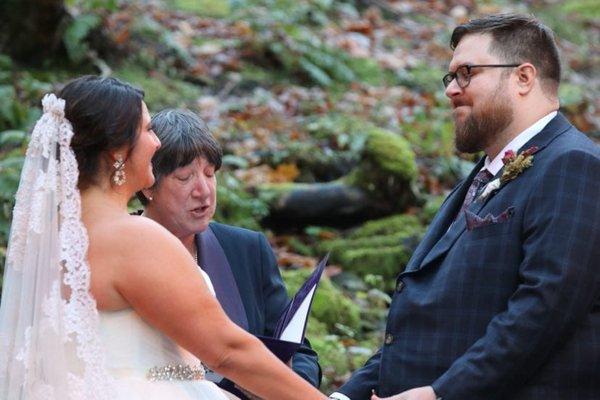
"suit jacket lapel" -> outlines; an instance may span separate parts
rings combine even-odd
[[[208,229],[196,236],[196,243],[200,253],[199,264],[210,277],[215,289],[216,296],[228,317],[239,326],[248,331],[248,319],[239,288],[230,264],[223,248],[209,225]]]
[[[460,236],[466,230],[466,223],[464,215],[458,215],[453,225],[447,231],[426,254],[422,260],[418,269],[422,269],[428,264],[445,255]],[[559,113],[556,117],[551,120],[541,132],[536,135],[528,142],[522,146],[522,150],[535,146],[539,149],[535,154],[538,154],[555,139],[560,135],[569,129],[571,125],[565,117]],[[463,183],[462,188],[458,191],[463,196],[457,196],[459,193],[455,193],[455,197],[462,203],[467,190],[477,172],[481,169],[484,163],[485,156],[480,161],[471,173],[468,179]],[[513,183],[510,181],[494,193],[482,200],[476,201],[469,206],[469,211],[479,214],[483,208],[503,187]],[[494,179],[501,177],[504,167],[496,175]],[[456,213],[458,208],[454,208]]]
[[[516,152],[519,153],[534,146],[538,148],[538,149],[534,155],[534,163],[531,168],[535,168],[535,157],[556,138],[566,131],[572,126],[562,114],[558,113],[556,117],[551,120],[539,133],[532,138]],[[484,199],[474,202],[469,209],[472,213],[479,214],[485,205],[503,189],[507,185],[514,184],[510,181],[503,185],[497,190]],[[494,177],[494,179],[501,178],[505,167],[503,167]],[[519,180],[518,176],[515,180]],[[524,171],[525,174],[528,171]]]
[[[455,228],[456,223],[461,218],[454,219],[463,202],[469,187],[475,176],[483,166],[484,158],[482,158],[473,169],[467,178],[450,193],[447,199],[432,222],[429,229],[421,242],[413,254],[405,270],[407,273],[419,269],[424,264],[424,260],[429,258],[429,255],[441,240],[446,235]]]

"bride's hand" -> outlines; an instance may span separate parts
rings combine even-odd
[[[390,397],[385,398],[381,398],[374,394],[372,395],[371,400],[436,400],[436,395],[431,386],[426,386],[412,389]]]

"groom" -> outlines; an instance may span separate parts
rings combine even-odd
[[[401,394],[393,399],[429,399],[433,400],[522,399],[600,399],[600,148],[570,124],[557,110],[560,75],[559,55],[551,30],[529,15],[497,15],[471,21],[456,28],[450,38],[454,54],[443,82],[453,110],[457,149],[462,152],[486,152],[469,176],[449,194],[403,273],[399,277],[389,313],[383,347],[331,398],[361,400],[370,398],[372,388],[381,397]]]

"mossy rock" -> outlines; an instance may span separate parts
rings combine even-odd
[[[380,201],[385,209],[383,215],[404,210],[416,202],[415,190],[413,186],[417,176],[417,168],[415,160],[415,155],[408,141],[397,133],[380,128],[371,128],[366,133],[367,137],[360,162],[343,180],[347,184],[361,188],[372,198]]]
[[[417,216],[408,214],[397,214],[391,216],[367,222],[354,230],[349,235],[350,238],[360,238],[401,233],[422,233],[423,227]]]
[[[328,332],[335,332],[335,324],[341,324],[350,329],[357,331],[360,327],[360,309],[352,300],[345,296],[342,291],[334,286],[328,277],[322,276],[313,301],[311,312],[311,316],[318,321],[326,326]],[[287,287],[290,296],[294,295],[312,272],[310,269],[299,269],[297,270],[286,270],[282,271],[282,275]]]
[[[321,244],[322,251],[331,251],[331,260],[342,265],[345,271],[352,271],[362,277],[369,275],[381,275],[385,284],[383,289],[390,289],[393,285],[394,279],[405,267],[423,234],[425,229],[418,218],[413,215],[405,215],[401,214],[368,222],[353,231],[345,238],[326,241]]]
[[[362,276],[369,274],[375,274],[383,276],[385,281],[390,283],[386,286],[386,290],[393,286],[393,281],[396,276],[403,271],[412,253],[412,249],[406,249],[401,243],[393,246],[377,247],[370,248],[366,247],[353,249],[351,248],[344,250],[339,259],[345,270],[353,271]]]
[[[367,132],[367,140],[363,155],[364,158],[373,161],[382,171],[382,172],[409,182],[415,180],[417,173],[417,168],[415,160],[415,155],[411,148],[410,144],[406,139],[399,135],[387,130],[379,128],[373,128]]]

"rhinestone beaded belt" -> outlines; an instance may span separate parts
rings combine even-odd
[[[185,365],[180,364],[176,365],[168,365],[161,367],[152,367],[147,374],[147,378],[151,381],[167,381],[180,380],[184,381],[193,380],[203,380],[205,375],[205,370],[202,364],[194,365]]]

